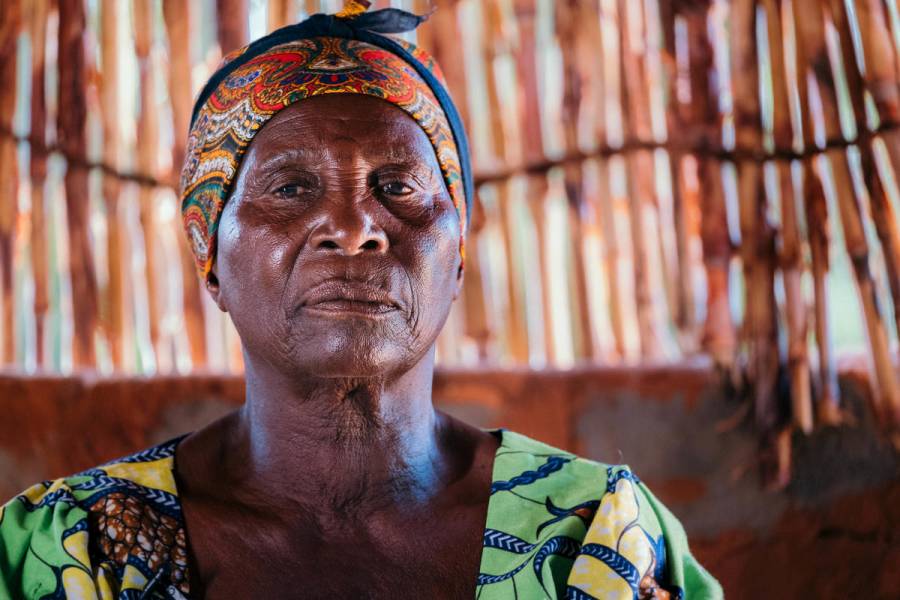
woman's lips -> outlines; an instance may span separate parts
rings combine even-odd
[[[304,306],[308,309],[330,313],[357,313],[365,315],[379,315],[389,313],[397,310],[396,306],[375,302],[361,301],[345,299],[334,299]]]
[[[399,305],[388,293],[383,290],[345,280],[331,280],[313,287],[301,300],[301,308],[334,315],[351,314],[370,316],[384,315],[399,310]]]

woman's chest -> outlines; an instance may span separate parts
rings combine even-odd
[[[248,597],[309,598],[343,597],[366,598],[429,597],[468,598],[474,596],[480,564],[484,523],[474,515],[455,514],[451,520],[439,522],[410,523],[408,527],[375,533],[360,527],[357,535],[343,531],[333,533],[302,530],[293,532],[281,531],[249,530],[242,537],[232,530],[216,543],[192,541],[195,568],[193,588],[203,590],[203,598]]]

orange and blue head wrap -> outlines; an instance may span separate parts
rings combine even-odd
[[[461,254],[473,191],[472,177],[464,129],[438,66],[426,52],[408,43],[383,35],[412,30],[425,19],[394,8],[360,14],[356,11],[334,15],[317,14],[302,22],[278,30],[229,55],[205,86],[194,107],[185,162],[181,177],[182,219],[201,277],[206,280],[214,263],[219,220],[243,158],[254,137],[275,113],[295,102],[312,96],[334,93],[376,96],[401,108],[421,126],[431,142],[451,198],[460,216]]]

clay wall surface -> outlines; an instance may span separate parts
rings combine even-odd
[[[757,475],[759,442],[747,425],[725,426],[741,404],[724,396],[708,367],[597,369],[562,373],[515,371],[477,373],[441,370],[435,378],[434,396],[440,408],[481,426],[513,429],[596,460],[629,464],[684,523],[695,555],[724,583],[727,598],[900,598],[900,472],[900,459],[887,443],[875,435],[865,407],[866,386],[862,377],[846,376],[841,381],[845,402],[858,421],[853,427],[826,429],[794,439],[794,470],[791,485],[779,492],[762,489]],[[4,499],[39,480],[75,472],[195,429],[241,404],[244,384],[238,377],[200,376],[106,379],[0,377],[0,495]]]

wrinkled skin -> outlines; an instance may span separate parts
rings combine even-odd
[[[330,95],[303,100],[277,113],[253,139],[220,222],[216,263],[206,288],[218,306],[229,314],[242,340],[246,375],[246,403],[242,409],[184,439],[176,451],[176,473],[188,531],[193,594],[212,598],[289,597],[470,597],[474,594],[497,438],[433,410],[431,396],[435,340],[460,289],[459,218],[448,193],[430,142],[417,123],[400,109],[378,99],[357,95]]]

